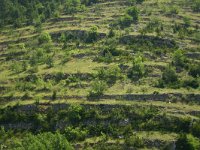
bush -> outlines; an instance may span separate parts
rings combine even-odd
[[[137,7],[131,7],[127,9],[127,14],[131,16],[133,21],[133,22],[137,23],[139,19],[139,11]]]
[[[200,149],[200,142],[198,138],[196,138],[190,134],[186,135],[187,134],[181,134],[178,139],[176,143],[176,149],[181,150],[196,150]]]
[[[193,2],[191,3],[193,3],[192,7],[193,11],[198,12],[200,12],[200,0],[193,0]]]
[[[111,44],[106,46],[103,48],[103,55],[104,57],[109,54],[111,54],[113,56],[118,56],[122,54],[123,52],[121,50],[117,49],[116,45],[115,44]]]
[[[151,33],[156,32],[157,33],[157,37],[158,36],[162,33],[160,32],[164,30],[163,23],[158,19],[153,19],[145,26],[147,27],[144,27],[143,31],[142,29],[142,34]]]
[[[82,119],[83,113],[83,107],[79,105],[71,105],[69,108],[68,113],[69,121],[73,123],[77,123]]]
[[[191,132],[193,135],[198,137],[199,139],[200,137],[200,121],[197,121],[193,123],[191,128]]]
[[[111,67],[107,69],[102,68],[98,70],[97,77],[99,80],[102,80],[108,83],[109,84],[114,84],[117,80],[121,78],[121,71],[119,67],[117,66],[113,66],[115,67]]]
[[[177,67],[185,67],[186,66],[186,62],[187,62],[186,58],[181,50],[176,50],[173,55],[173,58],[172,63]]]
[[[96,26],[94,26],[90,28],[90,30],[87,35],[86,42],[91,43],[97,41],[98,37],[98,31],[97,33],[98,27]]]
[[[118,22],[118,23],[122,29],[123,28],[130,27],[132,22],[133,22],[133,18],[130,16],[126,14],[125,16],[121,17],[120,18]]]
[[[166,67],[162,74],[161,80],[160,78],[158,82],[158,87],[163,88],[166,86],[172,87],[176,88],[180,86],[179,85],[178,77],[176,73],[175,69],[170,66]]]
[[[195,88],[195,89],[199,87],[199,84],[197,79],[191,77],[189,78],[188,78],[184,80],[183,79],[182,86],[184,87],[188,87]]]
[[[106,82],[97,80],[92,83],[91,91],[90,89],[88,97],[91,98],[97,98],[103,95],[106,89],[107,89],[107,85]]]
[[[175,83],[178,81],[178,77],[175,70],[171,67],[169,67],[171,66],[167,67],[164,71],[162,75],[162,79],[166,84]]]
[[[48,68],[50,68],[54,66],[54,64],[53,57],[51,56],[47,56],[46,60],[46,64]]]
[[[73,147],[69,144],[67,140],[64,136],[57,132],[55,134],[48,132],[47,133],[43,133],[36,135],[29,134],[25,137],[22,140],[21,144],[14,143],[16,144],[14,148],[15,149],[19,149],[26,150],[30,149],[35,150],[47,150],[45,149],[52,150],[73,150]]]
[[[200,64],[191,64],[193,65],[189,66],[189,75],[190,75],[194,77],[195,77],[195,78],[200,76]]]
[[[128,77],[132,79],[133,80],[137,80],[145,76],[146,72],[145,66],[144,65],[143,60],[141,56],[137,56],[139,57],[134,57],[133,64],[128,74]]]
[[[145,147],[144,146],[144,140],[141,138],[135,135],[131,136],[129,136],[125,138],[125,142],[126,146],[130,147],[139,148]]]
[[[47,32],[43,32],[43,34],[42,32],[38,38],[39,45],[40,44],[48,43],[52,41],[50,34]]]
[[[66,138],[70,141],[81,141],[85,140],[85,139],[87,135],[87,131],[85,130],[81,130],[81,129],[77,127],[78,128],[67,127],[66,129],[65,127],[64,133]]]

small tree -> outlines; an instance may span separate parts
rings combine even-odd
[[[98,38],[98,34],[97,30],[98,32],[98,27],[96,26],[94,26],[90,28],[90,30],[87,35],[86,42],[90,43],[95,42]]]
[[[175,66],[180,67],[185,67],[186,65],[186,58],[181,50],[178,50],[174,52],[173,57],[173,61],[172,62]]]
[[[200,77],[200,64],[193,64],[189,66],[189,75],[190,75],[196,78],[196,77]]]
[[[123,28],[130,27],[132,22],[133,22],[133,18],[127,14],[125,16],[121,17],[120,18],[118,22],[121,28]]]
[[[47,67],[50,68],[54,66],[54,62],[52,57],[51,56],[47,56],[46,61]]]
[[[39,44],[50,43],[52,40],[50,34],[47,32],[42,32],[39,37],[38,40]]]
[[[128,77],[132,79],[133,80],[137,80],[145,76],[146,71],[145,68],[142,57],[140,56],[138,56],[134,58],[132,67],[129,72]]]
[[[107,85],[106,82],[97,80],[93,82],[92,85],[91,90],[89,92],[89,96],[88,94],[89,98],[97,98],[103,95],[106,89],[107,89]]]
[[[178,139],[176,143],[176,149],[181,150],[196,150],[200,149],[200,143],[198,138],[196,138],[190,134],[186,135],[187,134],[181,134]]]
[[[127,9],[127,14],[131,16],[133,20],[133,22],[137,23],[139,19],[139,12],[138,8],[134,6],[135,7],[131,7]]]
[[[177,87],[179,86],[178,82],[179,83],[177,74],[176,73],[175,69],[170,66],[166,67],[162,74],[162,76],[160,80],[159,79],[158,87],[162,87],[162,88],[166,86],[166,85],[172,87]]]

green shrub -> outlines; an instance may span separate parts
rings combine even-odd
[[[192,77],[196,77],[195,78],[200,76],[200,64],[193,64],[189,66],[189,75],[194,76]]]
[[[178,139],[176,143],[176,149],[181,150],[196,150],[200,149],[200,142],[198,138],[196,138],[190,134],[186,135],[187,134],[181,134]]]
[[[81,141],[85,140],[85,139],[87,135],[88,134],[86,130],[80,129],[78,126],[77,128],[67,127],[66,129],[65,127],[64,133],[65,137],[70,141]]]
[[[153,18],[144,28],[143,30],[142,28],[142,32],[141,30],[142,34],[143,34],[156,32],[158,37],[164,29],[163,24],[164,23],[160,22],[162,21],[156,18]]]
[[[36,135],[29,134],[23,138],[21,144],[16,143],[15,147],[12,149],[16,149],[27,150],[29,149],[34,150],[47,150],[45,149],[52,150],[73,150],[73,147],[72,147],[64,136],[57,132],[55,134],[48,132],[47,133],[43,133]]]
[[[50,68],[54,66],[54,64],[53,57],[51,56],[47,56],[46,61],[47,67]]]
[[[77,123],[82,119],[83,113],[84,110],[82,106],[78,105],[71,105],[68,110],[68,117],[70,122],[73,123]]]
[[[118,23],[122,29],[128,27],[130,27],[132,22],[133,22],[133,18],[127,14],[119,18]]]
[[[89,92],[88,98],[97,98],[103,95],[107,88],[107,86],[106,82],[97,80],[93,82],[92,85],[91,90]]]
[[[48,43],[52,41],[50,34],[47,32],[42,32],[38,38],[39,45],[40,44]]]
[[[166,86],[171,87],[177,88],[181,85],[179,85],[178,75],[176,73],[175,69],[170,66],[166,67],[162,74],[161,80],[160,78],[158,82],[158,87],[163,88]]]
[[[195,88],[195,89],[199,87],[199,84],[197,79],[191,77],[189,78],[188,78],[182,81],[182,86],[184,87],[188,87]]]
[[[200,138],[200,121],[195,121],[197,122],[193,122],[191,129],[191,133],[195,136],[199,138]]]
[[[193,0],[192,4],[193,2],[192,7],[193,11],[198,12],[200,12],[200,0]]]
[[[135,135],[131,135],[133,136],[129,136],[125,138],[125,142],[126,146],[131,147],[137,148],[141,148],[144,147],[144,140],[141,138]]]
[[[133,63],[131,69],[129,70],[128,77],[132,79],[133,80],[137,80],[145,76],[146,72],[145,66],[144,65],[143,60],[141,56],[136,56],[138,57],[134,57]]]
[[[98,27],[97,26],[93,26],[93,28],[92,26],[87,34],[86,38],[86,42],[91,43],[97,41],[98,37],[98,35],[99,35],[97,31],[98,31]]]
[[[172,62],[172,64],[176,66],[177,67],[185,67],[187,62],[186,58],[181,50],[176,50],[173,55]]]
[[[111,67],[107,69],[102,68],[98,70],[97,76],[96,77],[100,80],[102,80],[108,83],[109,84],[113,84],[119,79],[123,76],[121,76],[121,71],[119,67],[117,66],[113,66],[115,67]]]
[[[133,6],[134,7],[129,7],[127,10],[127,14],[131,16],[133,21],[133,22],[137,23],[139,19],[139,12],[138,8]]]

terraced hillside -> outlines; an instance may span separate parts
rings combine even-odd
[[[5,20],[5,25],[0,28],[0,124],[0,141],[1,149],[33,149],[36,145],[37,149],[169,149],[200,150],[200,144],[200,35],[200,0],[135,0],[114,0],[110,1],[102,0],[89,4],[83,2],[78,6],[71,5],[67,8],[67,2],[60,6],[59,14],[55,9],[56,15],[48,16],[45,22],[35,23],[18,23]],[[69,8],[74,8],[74,12],[68,13]],[[40,136],[48,139],[43,141]],[[58,144],[51,143],[63,143],[62,147]]]

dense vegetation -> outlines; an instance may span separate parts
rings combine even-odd
[[[0,0],[0,149],[45,150],[95,149],[100,150],[136,149],[189,150],[200,150],[200,145],[200,39],[200,0],[115,0],[111,1],[97,0]]]

